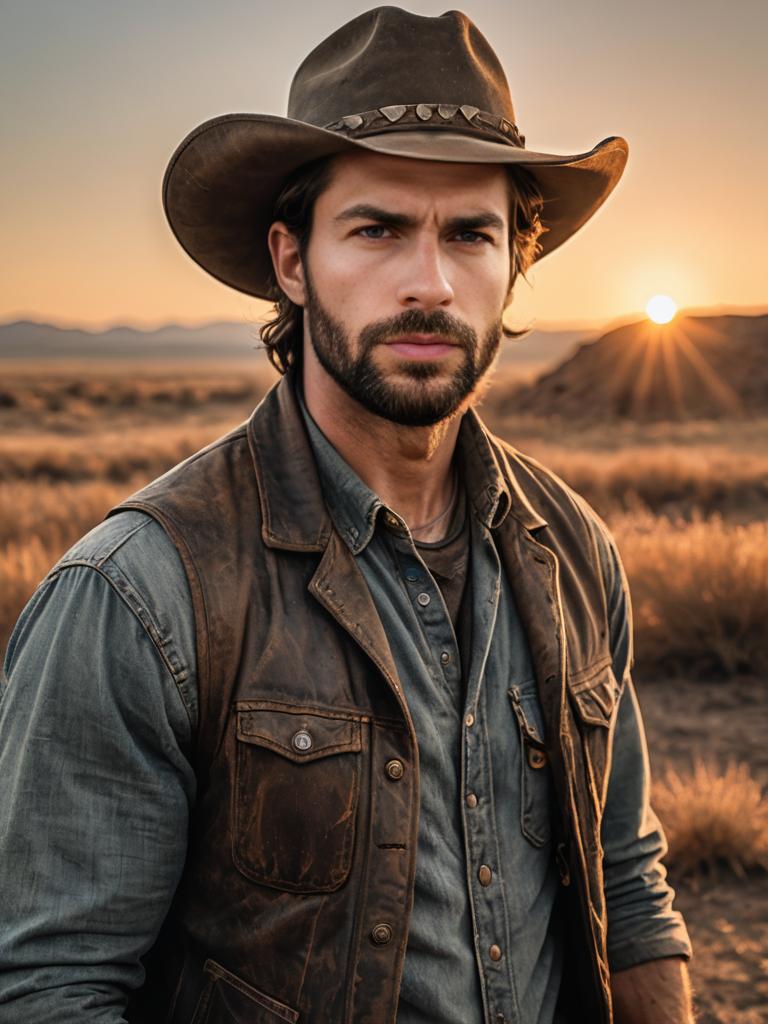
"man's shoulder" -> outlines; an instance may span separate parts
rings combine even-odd
[[[615,539],[607,523],[586,498],[572,487],[554,471],[532,456],[521,451],[503,439],[495,438],[508,457],[511,472],[533,506],[551,525],[552,513],[556,510],[565,516],[576,514],[585,525],[597,548],[605,576],[611,576],[619,556]]]
[[[84,565],[102,570],[119,558],[121,562],[154,564],[158,571],[162,571],[169,561],[179,560],[173,545],[160,525],[149,515],[138,510],[127,509],[100,522],[68,549],[53,567],[51,573],[58,572],[69,566]]]

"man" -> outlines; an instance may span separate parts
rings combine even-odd
[[[173,230],[189,254],[224,283],[278,302],[265,341],[284,376],[246,423],[133,496],[61,559],[25,609],[9,646],[2,724],[3,945],[0,1020],[11,1022],[418,1022],[508,1024],[561,1021],[678,1024],[692,1020],[685,965],[691,949],[660,864],[664,838],[648,804],[648,772],[641,721],[631,682],[631,611],[624,572],[609,531],[588,505],[547,469],[487,433],[473,408],[487,383],[502,336],[501,317],[517,274],[567,239],[604,201],[624,170],[626,143],[611,137],[584,155],[556,156],[525,151],[501,65],[478,29],[459,11],[427,19],[387,6],[365,13],[332,34],[302,64],[293,81],[288,118],[236,114],[201,125],[178,149],[165,176],[165,205]]]

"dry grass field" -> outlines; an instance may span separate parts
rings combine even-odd
[[[555,471],[592,503],[616,535],[632,590],[636,651],[635,677],[647,724],[658,811],[667,825],[670,844],[669,869],[696,945],[693,969],[702,1024],[754,1024],[768,1020],[768,804],[768,718],[768,417],[743,421],[596,425],[516,415],[510,381],[504,380],[488,394],[481,412],[490,428]],[[244,419],[276,375],[264,363],[221,370],[123,366],[28,366],[0,363],[0,651],[25,601],[56,559],[121,498]]]

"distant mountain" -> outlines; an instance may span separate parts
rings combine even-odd
[[[97,359],[174,361],[178,359],[207,360],[235,360],[252,359],[259,342],[257,325],[220,322],[192,328],[171,324],[149,331],[119,326],[100,332],[61,328],[50,324],[27,321],[18,321],[0,325],[0,360],[66,360]]]
[[[265,357],[258,338],[258,325],[229,322],[212,323],[193,328],[171,324],[149,331],[119,326],[100,332],[60,328],[50,324],[27,321],[19,321],[0,325],[0,361],[88,360],[187,361],[242,361]],[[563,358],[577,342],[598,332],[567,330],[548,331],[534,330],[520,340],[503,340],[499,367],[533,367],[539,369]]]
[[[559,365],[513,392],[516,411],[575,419],[605,419],[672,420],[739,417],[768,414],[768,314],[753,316],[730,315],[716,316],[680,315],[667,325],[657,325],[645,320],[623,325],[580,347]]]

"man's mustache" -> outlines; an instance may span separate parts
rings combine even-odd
[[[448,341],[473,351],[477,344],[476,332],[468,325],[457,318],[442,311],[437,311],[427,314],[417,310],[408,310],[401,314],[369,325],[360,332],[360,342],[364,351],[368,351],[377,344],[384,343],[395,337],[410,334],[431,334],[443,337]]]

